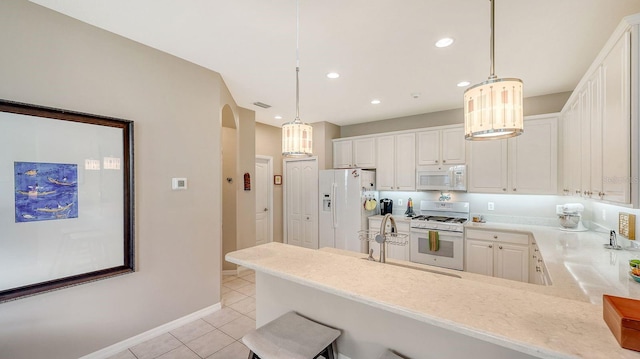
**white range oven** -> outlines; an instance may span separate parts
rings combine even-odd
[[[420,215],[412,218],[410,224],[410,261],[418,263],[460,270],[464,270],[464,225],[469,219],[469,202],[446,202],[420,201]]]

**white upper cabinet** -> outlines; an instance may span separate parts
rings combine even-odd
[[[640,84],[632,79],[639,74],[631,65],[633,61],[638,61],[638,55],[631,52],[633,37],[637,43],[638,24],[614,34],[594,63],[591,70],[585,76],[563,110],[563,134],[562,138],[563,154],[563,194],[603,200],[609,202],[638,205],[637,194],[638,185],[631,179],[637,171],[638,151],[637,137],[632,130],[638,123],[638,100],[631,98],[631,94]]]
[[[340,141],[333,141],[333,168],[349,168],[353,167],[353,142],[350,140],[342,140]]]
[[[377,155],[376,178],[376,184],[377,190],[387,190],[410,191],[415,190],[415,158],[416,150],[414,133],[402,133],[404,134],[381,136],[377,138]]]
[[[375,137],[366,137],[364,138],[360,138],[345,140],[333,140],[333,168],[375,168],[376,164]]]
[[[468,191],[480,193],[506,193],[508,188],[508,152],[507,145],[508,141],[502,140],[491,140],[487,141],[472,141],[469,145],[469,162],[468,166],[469,180]]]
[[[449,128],[421,131],[416,134],[418,143],[417,146],[417,165],[449,165],[464,164],[466,161],[465,154],[466,156],[465,148],[464,129],[461,125]]]
[[[558,117],[554,115],[529,116],[524,122],[524,133],[519,136],[505,140],[471,141],[469,145],[469,184],[468,188],[469,192],[488,193],[557,194],[557,127]]]
[[[630,35],[627,31],[614,46],[602,63],[603,86],[602,90],[603,110],[602,133],[602,172],[604,176],[602,183],[602,199],[622,203],[630,203],[631,174],[630,143],[631,139],[630,100]]]
[[[512,193],[543,194],[555,194],[557,190],[557,128],[558,116],[552,116],[526,120],[523,134],[514,138],[509,139],[509,155],[510,189]]]

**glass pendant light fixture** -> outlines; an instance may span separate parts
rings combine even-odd
[[[495,0],[489,0],[491,4],[491,35],[490,40],[491,72],[488,80],[467,89],[464,94],[464,109],[465,139],[470,140],[483,140],[502,139],[517,136],[523,133],[523,82],[516,78],[499,78],[495,75],[494,52],[494,16]]]
[[[299,31],[299,1],[296,1],[296,115],[295,119],[282,125],[282,155],[286,157],[306,157],[312,155],[312,126],[302,122],[299,117]]]

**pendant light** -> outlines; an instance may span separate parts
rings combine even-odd
[[[306,157],[312,155],[312,126],[302,122],[299,117],[299,31],[299,1],[296,1],[296,115],[295,119],[282,125],[282,155],[286,157]]]
[[[470,140],[483,140],[502,139],[517,136],[523,133],[523,82],[516,78],[499,78],[495,75],[494,52],[494,30],[495,0],[489,0],[491,4],[491,35],[490,40],[491,72],[488,80],[467,89],[464,94],[464,109],[465,139]]]

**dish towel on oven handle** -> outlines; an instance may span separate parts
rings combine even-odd
[[[429,231],[429,250],[433,252],[435,252],[439,250],[439,233],[436,231]]]

